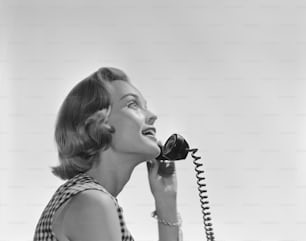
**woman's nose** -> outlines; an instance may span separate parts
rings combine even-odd
[[[158,118],[157,115],[152,112],[148,110],[147,113],[147,123],[151,125],[153,125],[157,119]]]

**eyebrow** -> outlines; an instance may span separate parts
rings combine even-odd
[[[136,94],[132,93],[128,93],[124,95],[119,99],[121,100],[129,96],[132,96],[137,99],[140,100],[139,96]],[[147,105],[147,103],[144,99],[144,103],[146,107]]]

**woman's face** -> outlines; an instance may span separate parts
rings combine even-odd
[[[117,80],[110,83],[111,105],[111,112],[108,119],[109,124],[114,127],[115,131],[112,135],[112,141],[110,146],[113,150],[122,154],[127,154],[139,157],[143,160],[148,160],[156,157],[160,152],[155,135],[155,131],[154,124],[157,118],[158,117],[147,109],[146,102],[141,93],[130,83],[121,80]]]

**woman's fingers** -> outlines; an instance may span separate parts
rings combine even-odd
[[[161,176],[162,177],[171,177],[174,173],[175,175],[175,163],[171,161],[165,162],[167,161],[151,160],[149,161],[147,161],[147,166],[150,173],[153,177],[157,177],[157,175]]]
[[[147,165],[149,173],[150,176],[155,177],[157,176],[157,174],[159,166],[159,162],[156,160],[149,160],[151,161],[147,161]]]
[[[161,176],[166,177],[171,177],[175,172],[175,163],[172,161],[164,161],[159,164],[158,174]]]

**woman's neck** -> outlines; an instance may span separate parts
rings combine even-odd
[[[129,180],[132,172],[135,167],[139,162],[136,161],[129,157],[125,154],[124,156],[118,154],[114,155],[114,153],[110,151],[105,151],[100,153],[100,159],[97,164],[96,164],[88,171],[86,173],[98,181],[112,196],[116,197],[121,191],[125,185]]]

